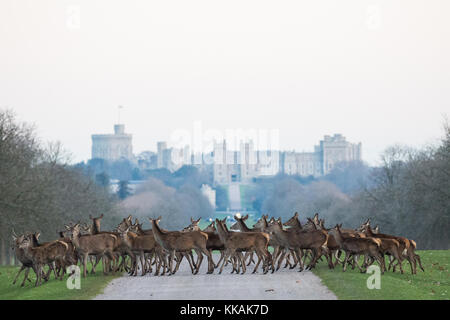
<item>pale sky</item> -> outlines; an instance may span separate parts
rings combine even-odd
[[[117,105],[123,105],[122,118],[128,132],[133,134],[133,151],[156,150],[156,141],[169,140],[175,130],[192,130],[195,121],[201,121],[203,129],[279,129],[281,150],[313,151],[313,147],[326,134],[342,133],[350,141],[363,143],[363,159],[372,164],[376,163],[382,150],[396,142],[420,147],[427,143],[436,143],[442,135],[443,115],[450,115],[450,0],[356,1],[214,0],[115,1],[107,0],[64,1],[60,0],[1,0],[0,5],[0,108],[12,108],[21,120],[34,123],[42,140],[59,141],[73,154],[73,162],[90,159],[92,133],[111,133],[117,120]]]

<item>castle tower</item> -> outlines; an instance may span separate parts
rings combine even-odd
[[[95,158],[113,161],[121,159],[133,160],[132,145],[132,134],[125,134],[125,124],[115,124],[114,127],[114,134],[92,134],[92,149],[91,158],[95,160]]]

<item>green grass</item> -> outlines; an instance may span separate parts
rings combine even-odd
[[[103,291],[109,282],[115,278],[119,277],[122,273],[116,273],[116,275],[103,275],[101,263],[96,267],[96,275],[88,274],[86,278],[81,277],[81,289],[75,289],[71,290],[67,288],[66,283],[68,276],[66,275],[62,281],[54,279],[54,275],[52,274],[49,281],[44,283],[38,287],[34,287],[35,275],[33,271],[30,271],[29,276],[32,282],[26,282],[24,287],[20,287],[25,272],[23,271],[14,286],[12,283],[20,267],[14,267],[4,266],[0,267],[0,300],[86,300],[91,299]],[[88,269],[91,269],[88,263]]]
[[[323,283],[340,299],[347,300],[449,300],[450,296],[450,276],[449,272],[450,254],[450,250],[426,250],[417,252],[420,256],[425,273],[417,266],[417,275],[412,275],[408,261],[404,261],[403,265],[404,273],[388,271],[381,275],[381,289],[368,289],[366,283],[370,274],[361,274],[357,268],[353,271],[350,267],[343,273],[341,265],[331,271],[326,263],[322,262],[317,265],[313,272],[321,278]]]

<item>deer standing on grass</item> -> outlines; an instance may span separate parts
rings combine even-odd
[[[401,265],[404,258],[410,263],[411,269],[411,274],[416,274],[416,262],[418,262],[421,269],[424,271],[424,269],[421,263],[420,256],[414,253],[416,246],[415,241],[408,239],[404,237],[385,234],[379,233],[374,233],[370,226],[370,218],[360,228],[367,236],[374,237],[381,239],[396,239],[399,243],[399,250],[401,254],[401,259],[400,260],[392,256],[394,259],[391,260],[388,268],[390,270],[391,266],[396,259],[398,263],[393,266],[394,273],[396,265],[398,265],[401,270]]]
[[[357,255],[367,255],[378,261],[379,265],[380,265],[382,274],[384,274],[385,268],[385,263],[383,254],[381,252],[381,241],[378,239],[369,237],[365,238],[360,238],[349,236],[345,236],[341,229],[341,225],[337,225],[332,230],[336,240],[344,251],[346,252],[346,257],[344,262],[343,271],[346,271],[347,262],[351,254],[354,256]],[[359,265],[357,262],[356,264],[362,273],[365,272]]]
[[[21,236],[16,235],[14,231],[12,233],[14,244],[13,248],[15,252],[15,256],[22,264],[22,265],[14,279],[13,284],[14,285],[22,271],[25,270],[25,274],[21,285],[22,288],[24,286],[26,281],[31,281],[28,277],[30,269],[33,269],[37,277],[38,273],[38,272],[31,259],[25,253],[25,249],[20,247],[20,245],[23,241],[25,237],[25,235],[19,235]]]
[[[31,235],[23,237],[22,241],[19,246],[19,248],[23,249],[25,254],[27,258],[31,260],[34,267],[36,271],[37,278],[35,283],[35,287],[41,285],[43,272],[43,266],[48,265],[54,272],[57,278],[56,272],[53,267],[53,262],[57,260],[62,261],[64,260],[66,253],[68,249],[68,245],[64,242],[57,240],[38,247],[33,247],[33,240]],[[61,272],[60,279],[61,281],[63,279],[63,275]]]

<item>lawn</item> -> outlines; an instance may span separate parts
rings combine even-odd
[[[20,267],[14,267],[4,266],[0,267],[0,300],[86,300],[91,299],[103,291],[103,290],[111,280],[121,275],[121,273],[116,273],[116,275],[111,275],[103,276],[101,264],[96,267],[96,274],[90,274],[85,278],[81,277],[81,288],[71,290],[67,288],[66,283],[68,277],[66,275],[62,281],[54,279],[54,275],[51,275],[51,279],[38,287],[34,287],[35,275],[31,270],[29,274],[32,282],[26,282],[24,287],[20,287],[21,281],[23,280],[24,272],[21,273],[18,280],[14,286],[12,283]]]
[[[450,254],[450,250],[426,250],[417,252],[420,256],[425,272],[422,272],[418,266],[416,275],[412,275],[410,267],[408,262],[404,261],[403,266],[405,273],[403,275],[398,272],[394,273],[390,271],[381,276],[381,289],[368,289],[366,284],[369,274],[362,274],[356,269],[347,268],[346,272],[342,272],[342,265],[333,270],[328,269],[327,263],[322,262],[312,271],[321,278],[323,283],[340,299],[349,300],[450,300],[450,276],[449,272]]]

